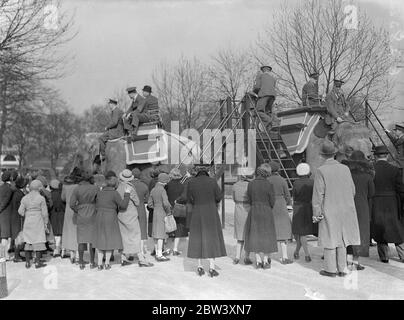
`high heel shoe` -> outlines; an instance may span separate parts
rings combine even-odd
[[[257,269],[261,269],[263,267],[263,263],[261,262],[256,262],[255,265],[256,270]]]
[[[79,270],[84,270],[85,268],[85,264],[80,264],[79,268],[81,269]]]
[[[111,269],[111,265],[107,264],[105,266],[105,270],[110,270]]]
[[[237,265],[238,264],[239,264],[240,259],[236,258],[233,260],[233,264]]]
[[[305,261],[307,262],[311,262],[312,260],[310,256],[305,256]]]
[[[295,252],[294,255],[293,254],[295,260],[298,260],[300,258],[299,253]]]
[[[209,276],[213,278],[214,277],[216,277],[220,274],[214,269],[209,269]]]
[[[90,269],[94,269],[97,268],[97,264],[95,263],[91,263],[90,265]]]
[[[31,267],[31,262],[30,261],[26,261],[25,267],[28,269]]]
[[[202,267],[198,267],[197,272],[197,273],[199,276],[203,276],[205,273],[204,269]]]
[[[287,258],[285,259],[281,259],[281,264],[285,264],[284,265],[288,264],[292,264],[294,262]]]
[[[103,265],[99,265],[97,269],[99,270],[97,271],[101,271],[105,268],[104,267]]]
[[[265,262],[262,266],[263,269],[271,269],[271,262]]]

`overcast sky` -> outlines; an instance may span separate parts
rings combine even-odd
[[[151,84],[151,71],[164,59],[175,60],[182,54],[189,56],[196,56],[205,60],[219,48],[230,43],[236,46],[248,46],[255,38],[264,25],[270,21],[274,12],[283,1],[279,0],[208,0],[202,1],[182,0],[149,0],[145,1],[133,0],[62,0],[63,8],[69,12],[75,12],[75,26],[79,31],[77,36],[63,50],[76,56],[70,65],[68,76],[53,83],[74,111],[79,112],[97,103],[101,103],[119,89],[124,88],[128,85],[140,87],[146,84]],[[378,23],[387,23],[392,20],[390,11],[391,7],[402,17],[404,2],[400,0],[362,0],[362,6],[366,8],[370,16]],[[298,0],[287,0],[291,5]],[[404,70],[399,77],[404,78]]]

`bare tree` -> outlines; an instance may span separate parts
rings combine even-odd
[[[219,49],[216,54],[212,58],[213,62],[209,68],[209,74],[212,79],[211,86],[216,96],[223,99],[230,97],[233,101],[241,98],[247,91],[251,90],[256,70],[255,69],[255,64],[252,56],[249,51],[228,46],[228,47]]]
[[[212,94],[209,88],[209,73],[207,67],[200,61],[196,58],[189,59],[182,56],[175,64],[171,64],[164,62],[154,71],[152,77],[163,115],[166,124],[172,120],[176,120],[180,122],[180,130],[191,128],[200,129],[204,123],[213,106]]]
[[[284,7],[274,14],[274,21],[259,37],[257,44],[256,57],[259,62],[272,62],[274,71],[279,79],[279,95],[288,101],[296,103],[301,103],[301,89],[310,72],[316,71],[320,73],[320,85],[323,89],[325,95],[330,89],[334,78],[341,78],[347,83],[344,87],[348,99],[356,97],[362,102],[366,99],[370,101],[376,101],[379,105],[384,102],[388,102],[391,95],[391,84],[388,79],[388,73],[392,63],[390,52],[388,31],[376,28],[372,23],[372,19],[368,18],[365,12],[360,10],[346,14],[344,10],[345,6],[342,0],[313,0],[303,2],[292,8]]]
[[[16,105],[24,101],[30,100],[36,95],[39,81],[46,79],[54,79],[63,75],[63,67],[68,60],[66,56],[61,55],[58,49],[75,35],[70,33],[72,25],[72,17],[61,11],[60,4],[50,0],[39,1],[35,0],[0,0],[0,108],[1,112],[0,125],[0,154],[2,149],[3,138],[8,126],[9,118],[15,110]]]

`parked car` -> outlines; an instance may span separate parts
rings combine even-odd
[[[7,154],[2,154],[0,158],[0,165],[1,171],[4,171],[12,169],[18,169],[19,167],[19,158],[17,155]]]

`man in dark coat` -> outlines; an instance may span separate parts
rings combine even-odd
[[[1,245],[6,248],[6,257],[8,260],[8,252],[9,244],[8,240],[11,236],[11,226],[10,221],[12,209],[12,201],[13,191],[10,184],[11,182],[11,171],[6,171],[2,174],[1,179],[3,183],[0,187],[0,233]]]
[[[264,125],[269,132],[272,121],[272,107],[276,97],[276,80],[272,73],[272,68],[269,66],[262,66],[261,69],[262,72],[257,75],[253,90],[258,94],[258,100],[256,104],[256,109]]]
[[[403,185],[402,179],[399,168],[392,165],[387,162],[388,150],[386,146],[376,146],[374,153],[376,159],[374,184],[375,182],[375,195],[373,199],[372,218],[371,229],[372,233],[372,237],[377,243],[379,257],[382,262],[388,263],[389,259],[389,254],[388,243],[394,243],[396,247],[398,255],[401,261],[404,262],[404,217],[401,210],[400,192],[402,191]]]
[[[105,153],[106,145],[107,141],[119,138],[124,135],[123,124],[123,112],[118,106],[118,102],[113,99],[109,99],[109,105],[112,109],[111,114],[111,121],[109,125],[105,128],[106,132],[99,138],[100,148],[100,155],[105,158]]]
[[[332,130],[331,130],[330,134],[334,134],[339,124],[345,120],[349,117],[349,108],[346,101],[344,94],[341,87],[344,81],[335,79],[334,81],[334,85],[332,89],[326,96],[325,100],[325,104],[327,109],[327,113],[325,117],[325,123],[330,126]]]
[[[159,111],[158,100],[155,96],[151,95],[152,90],[151,86],[146,85],[142,90],[145,97],[138,107],[132,112],[131,127],[130,135],[133,137],[137,135],[137,132],[141,123],[156,121],[160,121]]]
[[[132,124],[133,118],[133,112],[138,109],[139,106],[143,104],[145,99],[141,95],[137,93],[137,91],[136,87],[131,87],[127,89],[127,92],[132,102],[129,108],[126,112],[123,118],[124,122],[124,129],[130,134],[133,130]]]
[[[303,86],[302,91],[302,105],[305,106],[314,106],[319,105],[320,99],[319,100],[318,87],[318,82],[319,74],[316,72],[309,74],[309,79],[307,83]]]

